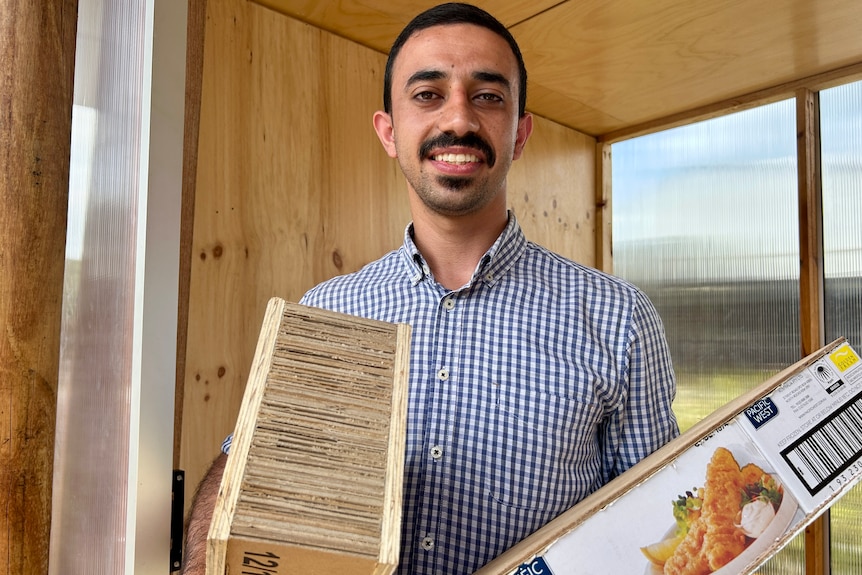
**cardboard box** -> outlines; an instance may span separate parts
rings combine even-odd
[[[207,574],[283,575],[288,573],[362,575],[389,575],[398,566],[405,448],[410,329],[406,324],[391,324],[289,303],[275,297],[268,304],[207,540]]]
[[[592,575],[702,573],[733,575],[751,573],[846,492],[862,477],[862,369],[858,355],[844,340],[838,340],[769,379],[758,388],[728,404],[481,569],[475,575]],[[682,521],[675,521],[675,506]],[[684,571],[673,565],[685,565]]]

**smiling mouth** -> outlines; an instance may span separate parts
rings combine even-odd
[[[464,166],[471,163],[484,164],[489,168],[495,167],[496,157],[493,148],[481,137],[474,133],[466,134],[462,136],[456,136],[450,133],[442,133],[423,142],[418,150],[420,160],[430,159],[456,166]],[[475,153],[470,151],[475,149]]]
[[[445,163],[463,165],[469,163],[478,163],[479,159],[478,156],[471,154],[454,154],[451,153],[447,154],[438,154],[432,156],[433,160]]]

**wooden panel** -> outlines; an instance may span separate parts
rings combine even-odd
[[[556,91],[561,86],[552,86],[537,84],[529,75],[528,86],[527,108],[534,114],[542,116],[570,127],[577,126],[588,126],[591,134],[601,134],[615,130],[622,125],[627,125],[624,121],[600,109],[591,107],[589,103],[575,99],[569,95]],[[528,68],[528,75],[531,74],[532,68]]]
[[[392,324],[294,304],[274,297],[268,304],[234,436],[231,456],[227,461],[208,537],[207,572],[213,575],[242,571],[246,565],[267,565],[274,574],[281,566],[300,573],[390,574],[398,564],[406,430],[410,326]]]
[[[606,119],[619,118],[620,126],[637,124],[862,61],[862,34],[858,33],[861,12],[857,0],[819,0],[811,3],[786,0],[759,3],[740,0],[721,2],[690,2],[683,0],[657,0],[649,3],[638,0],[588,0],[564,3],[512,28],[522,48],[532,82],[601,112],[593,118],[578,116],[571,110],[527,104],[531,110],[594,135],[612,130]]]
[[[311,0],[252,0],[280,12],[351,39],[383,53],[388,53],[392,43],[402,28],[416,15],[440,2],[432,0],[345,0],[326,2]],[[506,26],[510,27],[560,3],[559,0],[477,0],[471,3],[490,12]]]
[[[775,0],[771,2],[660,0],[515,1],[486,0],[476,2],[508,26],[520,43],[530,75],[529,109],[554,121],[592,135],[601,135],[650,122],[853,64],[862,63],[862,34],[858,33],[862,16],[857,0]],[[436,2],[421,0],[327,0],[257,0],[280,11],[385,53],[399,31],[416,14]]]
[[[592,266],[595,261],[595,234],[596,218],[594,197],[595,177],[595,139],[540,117],[535,117],[533,134],[527,143],[522,158],[513,163],[507,186],[509,203],[521,223],[527,238],[575,261]]]

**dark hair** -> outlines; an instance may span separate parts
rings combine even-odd
[[[446,3],[431,8],[416,16],[401,32],[394,42],[390,50],[385,68],[383,101],[385,113],[391,113],[392,98],[391,94],[392,84],[392,73],[395,61],[402,47],[412,35],[420,31],[434,26],[454,24],[470,24],[489,29],[507,41],[517,61],[519,72],[519,115],[523,117],[525,113],[527,78],[526,68],[518,45],[514,38],[505,26],[486,11],[472,5],[461,3]]]

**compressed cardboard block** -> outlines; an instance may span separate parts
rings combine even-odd
[[[405,448],[410,326],[376,321],[295,304],[274,297],[268,304],[208,535],[207,574],[281,575],[285,573],[363,575],[389,575],[398,566]]]

